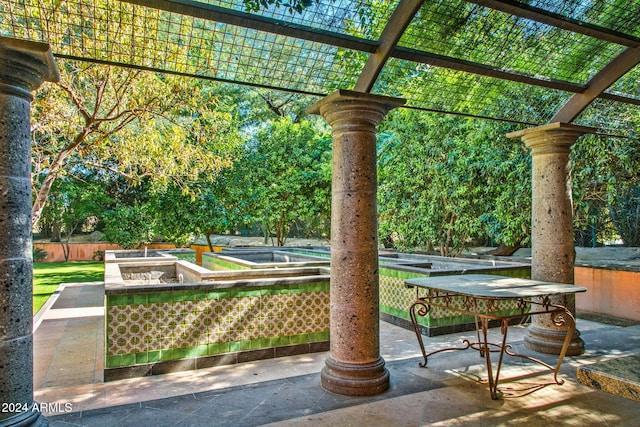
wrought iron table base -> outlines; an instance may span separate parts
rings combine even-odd
[[[513,315],[499,315],[495,313],[483,313],[478,310],[478,301],[483,300],[491,307],[495,305],[496,300],[481,298],[466,297],[466,311],[451,306],[452,297],[461,295],[443,294],[431,290],[428,295],[417,298],[410,308],[410,316],[424,360],[419,366],[426,367],[429,357],[440,352],[471,349],[477,350],[485,359],[490,393],[493,401],[503,397],[519,397],[527,395],[539,389],[552,384],[562,385],[564,381],[558,375],[563,359],[570,344],[575,326],[575,319],[571,312],[564,306],[550,303],[548,298],[543,298],[542,302],[531,301],[524,299],[517,300],[521,312]],[[567,333],[555,367],[548,364],[536,358],[512,352],[512,345],[506,344],[509,320],[524,315],[541,315],[549,314],[555,325],[567,327]],[[474,343],[466,339],[462,340],[463,346],[442,349],[426,353],[419,325],[417,321],[417,316],[426,316],[433,306],[452,309],[475,316],[476,332],[478,340]],[[502,391],[498,389],[500,372],[505,354],[534,362],[548,369],[553,371],[553,382],[535,384],[530,387],[518,390]],[[502,343],[493,343],[488,341],[488,325],[490,320],[499,320],[501,325]],[[493,367],[491,359],[491,353],[499,353],[495,374],[493,374]],[[539,308],[539,311],[526,311],[526,308]]]

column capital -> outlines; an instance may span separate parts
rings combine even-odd
[[[575,143],[577,138],[585,134],[594,133],[597,131],[593,128],[565,123],[556,122],[509,133],[505,136],[509,138],[519,138],[524,142],[526,146],[532,150],[532,154],[557,153],[563,152],[568,153],[571,145]]]
[[[57,82],[60,76],[49,44],[0,36],[0,92],[13,94],[31,100],[30,92],[36,89],[45,81]]]
[[[326,119],[328,124],[334,128],[342,122],[347,122],[352,124],[356,121],[365,120],[371,125],[376,126],[385,116],[389,111],[405,104],[406,100],[398,98],[376,95],[348,90],[339,89],[307,108],[307,113],[321,115]]]

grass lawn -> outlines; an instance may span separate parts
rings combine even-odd
[[[34,262],[33,267],[33,312],[34,314],[44,305],[47,300],[55,291],[61,283],[70,283],[85,282],[102,281],[104,272],[104,262],[91,262],[77,261],[75,262]]]

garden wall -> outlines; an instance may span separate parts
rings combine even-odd
[[[576,295],[576,310],[592,313],[608,315],[621,318],[640,321],[640,271],[625,270],[620,266],[608,268],[602,268],[587,266],[575,266],[574,271],[574,284],[587,288],[587,292]]]

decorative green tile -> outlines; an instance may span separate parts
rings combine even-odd
[[[109,368],[113,368],[122,366],[122,356],[120,355],[110,355],[112,356],[107,356],[107,367]]]
[[[229,352],[237,352],[241,350],[241,347],[240,342],[234,341],[235,342],[230,342],[228,343],[229,347]]]
[[[242,288],[233,288],[229,290],[229,298],[241,298],[256,297],[260,297],[262,294],[261,290],[253,287],[246,287]]]
[[[163,349],[161,350],[160,351],[160,360],[163,361],[169,360],[173,360],[173,349]]]
[[[326,340],[325,335],[328,333],[324,332],[317,332],[309,334],[309,342],[319,342],[324,341]]]
[[[134,294],[134,304],[147,304],[148,301],[146,293],[143,293],[139,294]]]
[[[228,290],[215,290],[213,291],[208,291],[207,294],[207,299],[211,300],[224,299],[228,298],[229,293]]]
[[[118,304],[121,305],[133,305],[134,303],[134,295],[132,294],[123,294],[122,297],[122,304]]]
[[[282,337],[278,337],[279,344],[277,345],[282,346],[286,346],[291,344],[291,341],[290,336],[280,336]]]
[[[289,285],[277,285],[279,286],[271,287],[271,295],[288,295],[290,292]]]
[[[195,347],[195,355],[196,357],[200,357],[207,356],[208,352],[208,345],[199,345]]]
[[[159,362],[161,359],[161,354],[160,350],[154,350],[156,351],[151,351],[147,352],[148,358],[148,363],[157,362]]]
[[[294,336],[290,336],[290,344],[299,344],[303,343],[301,335],[292,335]]]
[[[147,299],[148,303],[155,303],[160,302],[160,293],[158,292],[147,293]]]
[[[254,340],[258,342],[258,348],[267,348],[272,346],[272,340],[276,340],[277,342],[277,338],[270,338],[266,337],[268,338],[261,338],[256,340]]]
[[[226,342],[222,342],[224,343],[219,343],[219,353],[227,353],[231,352],[230,345],[232,343]]]
[[[114,295],[107,295],[107,305],[108,307],[122,305],[122,295],[116,294]]]
[[[329,284],[327,283],[312,283],[314,284],[309,284],[309,292],[324,292],[329,291]]]
[[[301,284],[297,285],[291,285],[290,288],[290,293],[295,294],[307,293],[307,285],[305,284]]]
[[[275,347],[280,346],[280,338],[282,337],[272,337],[270,338],[269,339],[269,345],[265,347],[267,347],[267,348],[271,347]]]
[[[179,301],[185,301],[186,299],[185,291],[177,290],[172,292],[172,301],[176,302]]]
[[[124,354],[126,355],[122,355],[122,362],[121,360],[122,366],[131,366],[135,364],[135,354]]]
[[[159,302],[163,303],[167,303],[172,301],[172,292],[170,291],[165,291],[160,293],[160,300]]]
[[[428,274],[423,274],[398,270],[387,268],[380,268],[380,276],[385,276],[393,278],[407,279],[414,278],[428,277]]]
[[[220,353],[220,347],[218,343],[213,343],[211,344],[207,344],[207,355],[215,355]]]
[[[136,353],[135,356],[135,364],[143,364],[148,363],[148,354],[147,352],[144,352],[140,353]]]
[[[184,358],[194,358],[198,356],[197,351],[197,347],[185,347],[184,350],[185,350],[183,359]]]

